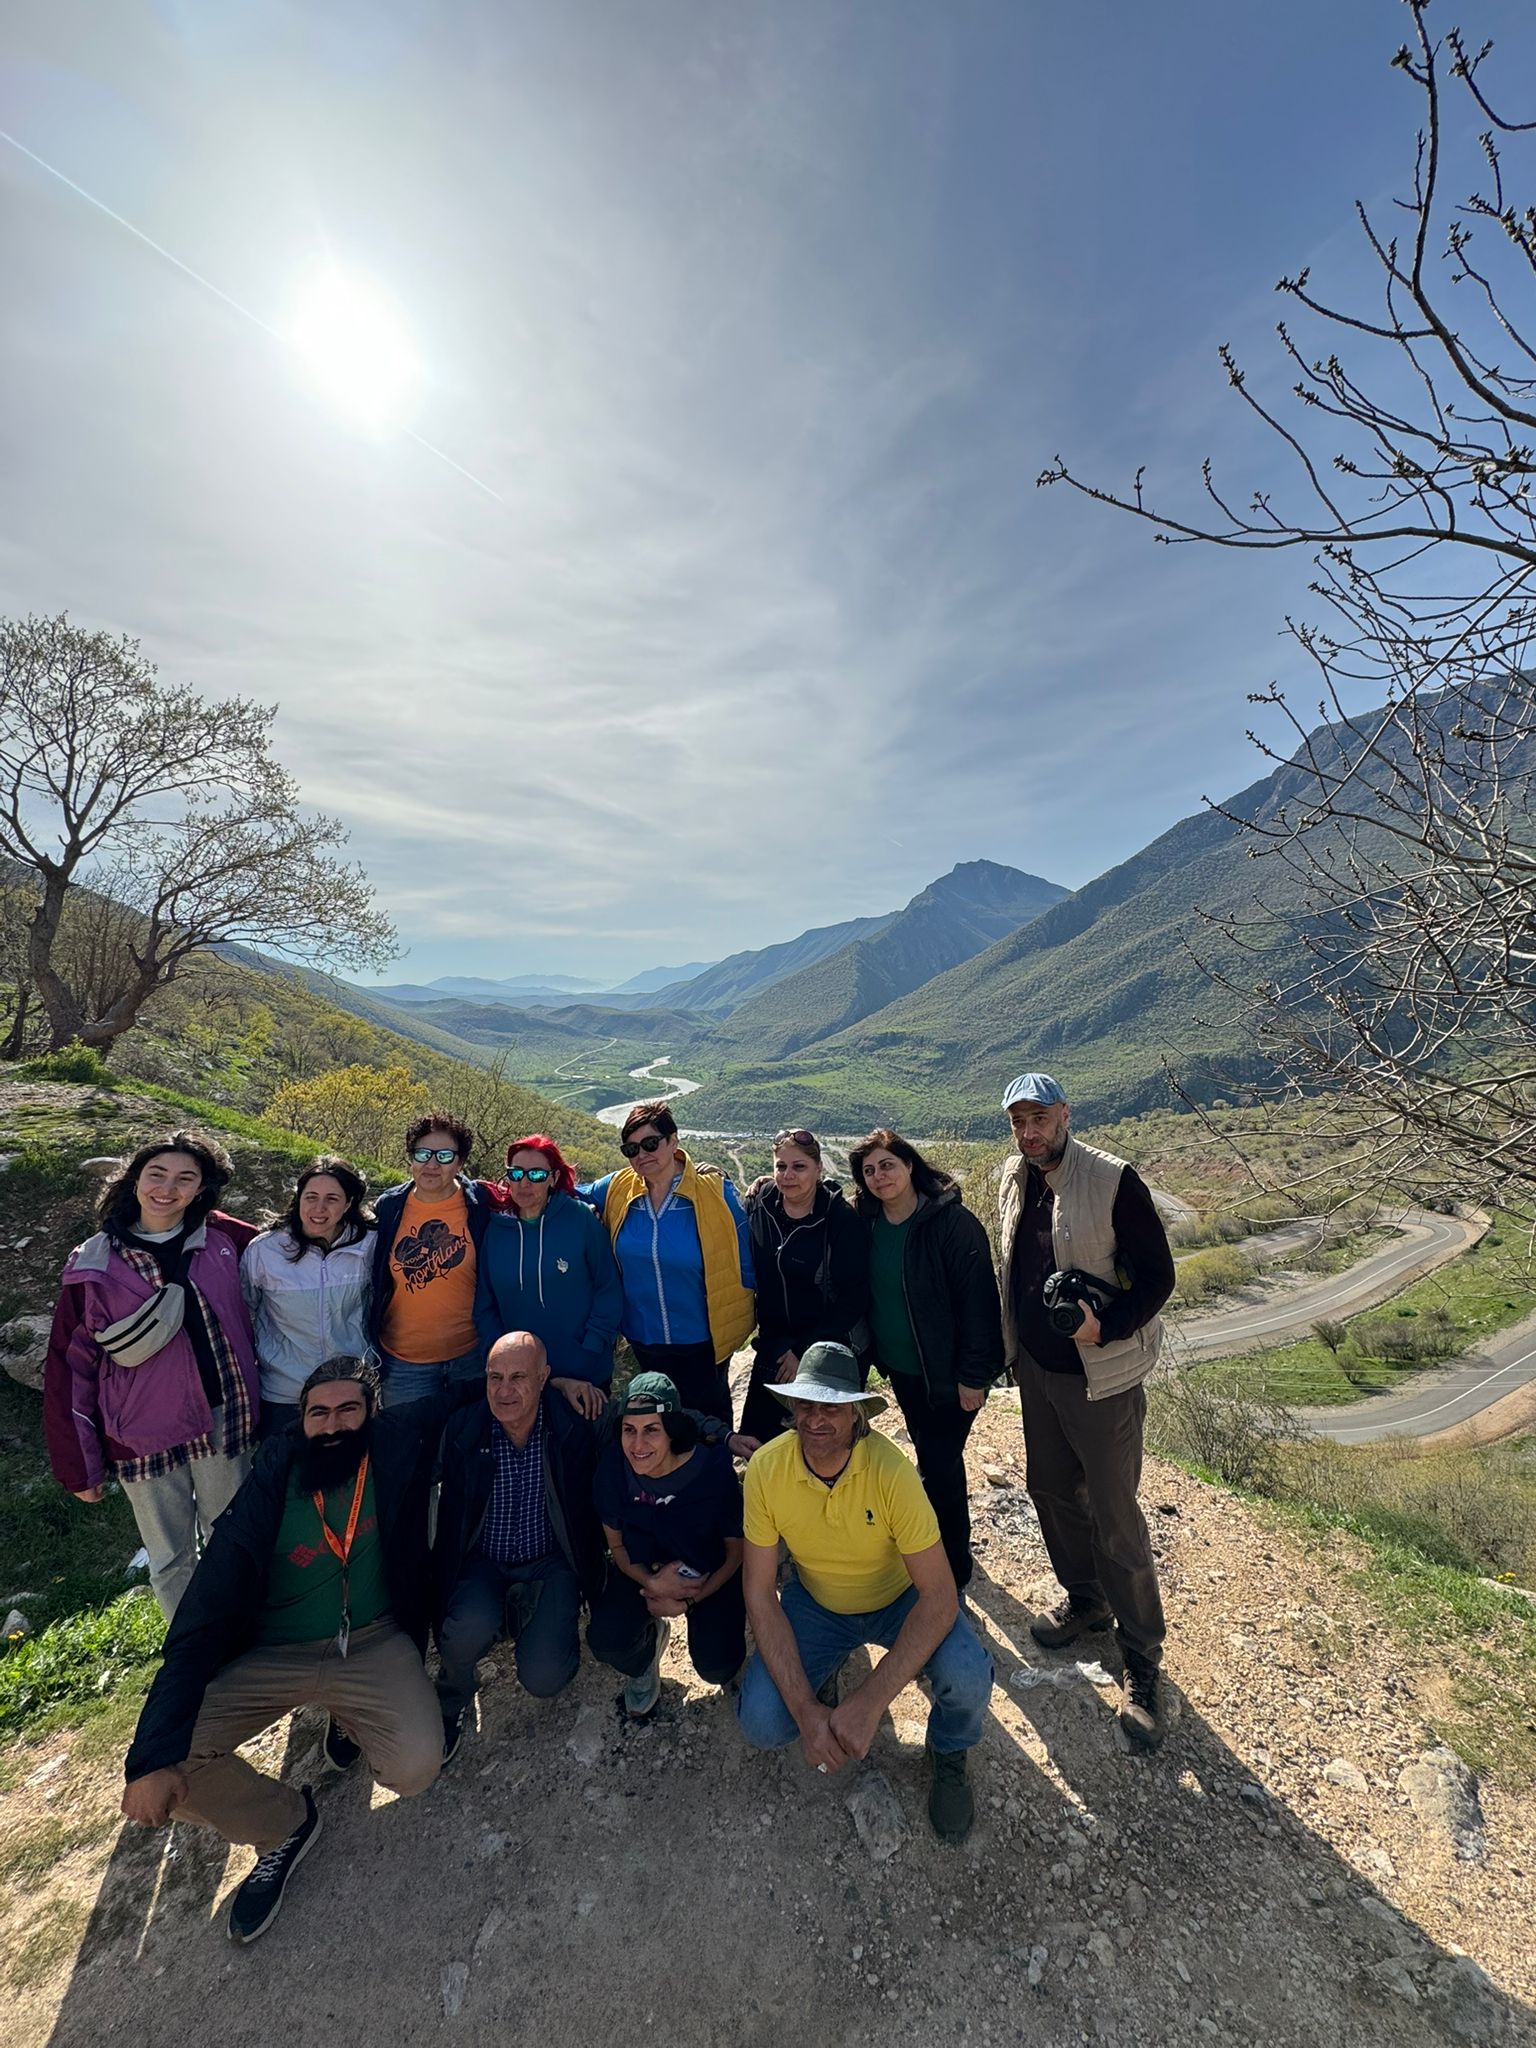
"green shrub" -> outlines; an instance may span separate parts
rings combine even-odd
[[[1253,1278],[1253,1263],[1246,1255],[1227,1245],[1192,1253],[1177,1264],[1175,1284],[1175,1300],[1186,1305],[1202,1301],[1212,1296],[1242,1286]]]
[[[16,1070],[18,1077],[28,1080],[61,1083],[84,1083],[100,1087],[112,1086],[113,1082],[100,1051],[74,1041],[68,1046],[22,1063]]]
[[[1209,1374],[1191,1374],[1163,1365],[1148,1384],[1147,1438],[1154,1448],[1213,1473],[1228,1484],[1256,1492],[1273,1492],[1277,1478],[1277,1454],[1281,1446],[1297,1441],[1300,1427],[1284,1404],[1248,1389],[1236,1378],[1226,1387]]]
[[[0,1661],[0,1735],[15,1734],[33,1719],[53,1709],[76,1704],[88,1706],[126,1683],[143,1679],[159,1655],[166,1627],[158,1605],[147,1589],[139,1588],[120,1596],[104,1608],[82,1611],[47,1626],[34,1638],[21,1638]]]

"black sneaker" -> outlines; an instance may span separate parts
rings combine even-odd
[[[1144,1749],[1155,1749],[1163,1742],[1166,1732],[1159,1667],[1143,1658],[1126,1656],[1122,1701],[1118,1717],[1120,1726],[1129,1740]]]
[[[1029,1631],[1034,1640],[1044,1648],[1058,1648],[1067,1646],[1085,1632],[1107,1629],[1114,1619],[1107,1606],[1084,1607],[1075,1604],[1070,1597],[1064,1599],[1048,1614],[1039,1617],[1029,1625]]]
[[[279,1912],[288,1881],[320,1833],[321,1818],[308,1785],[301,1787],[306,1807],[306,1819],[280,1846],[263,1854],[233,1897],[228,1920],[229,1939],[242,1946],[255,1940],[266,1931]]]
[[[461,1710],[455,1713],[444,1712],[442,1716],[443,1734],[442,1762],[444,1767],[452,1761],[462,1742],[468,1710]]]
[[[329,1717],[323,1745],[323,1753],[329,1765],[338,1772],[345,1772],[355,1764],[361,1755],[361,1747],[340,1725],[333,1717]]]
[[[974,1801],[967,1777],[967,1751],[941,1754],[930,1751],[931,1781],[928,1808],[930,1822],[938,1838],[949,1843],[958,1843],[968,1835],[974,1819]]]

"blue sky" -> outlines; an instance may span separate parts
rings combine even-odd
[[[138,635],[169,678],[278,704],[278,747],[313,803],[342,817],[409,949],[393,976],[557,970],[617,980],[655,963],[709,957],[899,903],[958,860],[987,856],[1078,886],[1198,806],[1254,779],[1246,692],[1290,671],[1281,625],[1307,580],[1304,561],[1153,548],[1147,531],[1033,481],[1058,450],[1089,475],[1191,486],[1207,451],[1242,485],[1269,461],[1227,396],[1213,351],[1227,340],[1280,391],[1274,278],[1307,262],[1344,292],[1362,269],[1350,202],[1402,189],[1420,106],[1387,61],[1409,22],[1398,0],[1042,4],[1044,0],[688,0],[282,5],[263,0],[12,0],[0,31],[0,125],[256,317],[245,318],[17,152],[0,143],[0,375],[4,383],[0,612],[56,611]],[[298,278],[326,256],[378,281],[397,307],[426,373],[405,431],[364,434],[306,384],[280,330]],[[1514,0],[1495,0],[1464,25],[1531,52]]]

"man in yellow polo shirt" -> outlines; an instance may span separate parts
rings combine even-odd
[[[770,1388],[790,1409],[793,1428],[754,1455],[745,1478],[743,1585],[757,1648],[743,1675],[737,1710],[742,1732],[755,1748],[781,1747],[799,1734],[807,1762],[826,1774],[866,1755],[886,1709],[903,1686],[925,1672],[933,1690],[926,1744],[933,1764],[928,1817],[941,1840],[960,1841],[971,1827],[974,1808],[966,1770],[966,1754],[979,1741],[992,1683],[992,1662],[962,1611],[930,1503],[916,1470],[893,1443],[870,1430],[869,1417],[887,1406],[884,1397],[861,1392],[857,1359],[845,1346],[820,1341],[806,1348],[791,1382]],[[834,1706],[817,1696],[857,1645],[878,1643],[887,1653],[866,1679]],[[779,1540],[784,1540],[798,1576],[776,1590]]]

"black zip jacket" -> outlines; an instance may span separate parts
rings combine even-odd
[[[222,1669],[252,1646],[257,1634],[288,1491],[297,1430],[284,1430],[260,1445],[251,1474],[217,1522],[167,1633],[161,1667],[150,1687],[124,1767],[127,1782],[186,1760],[207,1687]],[[427,1507],[431,1456],[414,1429],[381,1412],[372,1421],[369,1455],[391,1616],[425,1650],[428,1614]]]
[[[380,1335],[395,1283],[390,1260],[403,1209],[414,1184],[408,1180],[383,1191],[374,1204],[378,1227],[374,1241],[369,1329],[370,1342],[380,1349]],[[477,1256],[489,1221],[495,1212],[482,1184],[462,1174],[457,1178],[465,1197],[467,1225]]]
[[[433,1626],[439,1626],[466,1565],[475,1552],[491,1497],[495,1470],[495,1433],[500,1427],[483,1397],[448,1418],[441,1445],[441,1487],[436,1534],[431,1558]],[[562,1394],[546,1389],[541,1399],[546,1506],[556,1545],[576,1576],[589,1603],[603,1583],[605,1544],[591,1499],[599,1439],[593,1425],[578,1414]]]
[[[831,1341],[867,1352],[869,1229],[846,1201],[837,1182],[825,1180],[819,1185],[811,1213],[801,1220],[787,1217],[779,1189],[770,1186],[746,1202],[756,1285],[757,1349],[765,1359],[776,1363],[788,1349],[800,1356],[813,1341]]]
[[[1004,1370],[1000,1299],[986,1229],[963,1204],[958,1187],[950,1187],[935,1197],[921,1197],[904,1242],[903,1283],[907,1309],[922,1364],[924,1382],[931,1402],[946,1403],[958,1400],[958,1385],[986,1389]]]

